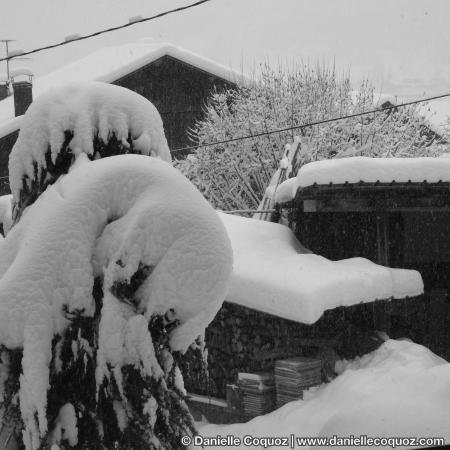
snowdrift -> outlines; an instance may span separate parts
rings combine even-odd
[[[388,340],[378,349],[372,353],[352,361],[342,362],[337,365],[340,375],[330,383],[311,389],[305,393],[304,400],[292,402],[269,414],[256,418],[245,424],[221,425],[203,425],[198,432],[202,436],[232,435],[242,438],[247,434],[255,437],[272,436],[284,437],[292,434],[298,437],[345,437],[365,435],[372,437],[442,437],[450,442],[450,411],[448,407],[450,388],[448,381],[450,374],[450,365],[424,347],[408,341],[398,341]],[[252,448],[243,445],[229,448]],[[297,446],[293,448],[316,448],[318,447]],[[345,448],[370,448],[368,447],[357,447],[345,446]],[[389,446],[379,448],[393,448]]]

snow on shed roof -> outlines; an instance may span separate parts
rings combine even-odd
[[[399,182],[415,182],[420,183],[425,181],[430,183],[443,182],[450,182],[450,158],[427,157],[409,158],[382,158],[360,157],[351,157],[316,161],[302,166],[298,172],[296,179],[296,187],[304,187],[314,184],[337,184],[365,182],[370,183],[379,182],[384,183]]]
[[[450,158],[444,157],[392,158],[350,157],[346,158],[328,159],[306,164],[299,169],[297,176],[282,183],[276,190],[276,203],[282,203],[292,200],[295,196],[298,189],[316,184],[321,185],[353,183],[363,182],[368,183],[390,183],[394,181],[398,183],[421,183],[425,181],[429,183],[450,182]]]
[[[423,293],[423,283],[420,274],[416,271],[383,267],[363,258],[354,258],[338,261],[332,261],[318,255],[310,253],[302,247],[288,227],[278,224],[219,213],[231,240],[234,256],[234,266],[227,301],[235,303],[284,318],[308,324],[316,322],[326,310],[384,299],[412,297]]]
[[[156,43],[143,41],[118,46],[106,47],[90,54],[85,57],[48,74],[34,80],[33,87],[33,97],[36,98],[44,92],[50,89],[66,83],[88,81],[101,81],[111,83],[166,55],[233,83],[246,82],[246,78],[243,74],[217,62],[168,43]],[[12,96],[0,102],[0,137],[4,136],[1,126],[6,121],[14,117],[14,106]]]

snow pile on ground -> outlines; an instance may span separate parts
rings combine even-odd
[[[208,437],[233,435],[242,438],[246,435],[257,437],[270,436],[289,437],[292,433],[297,437],[345,437],[365,435],[372,437],[443,437],[450,443],[450,411],[448,404],[450,397],[450,365],[424,347],[405,340],[388,340],[378,349],[372,353],[352,361],[338,364],[339,376],[330,383],[308,390],[303,400],[292,402],[269,414],[254,419],[244,424],[222,425],[205,425],[198,431],[201,436]],[[230,448],[250,448],[243,445]],[[293,448],[310,448],[307,446],[296,446]]]
[[[24,174],[30,179],[39,178],[42,168],[47,167],[46,154],[50,148],[53,165],[63,146],[67,132],[72,132],[73,136],[67,147],[74,156],[85,153],[94,157],[93,141],[96,136],[106,144],[113,134],[126,148],[132,143],[135,152],[158,157],[167,161],[172,161],[164,133],[161,117],[153,104],[138,94],[123,87],[96,82],[90,83],[68,84],[48,92],[32,103],[23,119],[19,136],[11,153],[9,163],[10,186],[14,199],[18,197]]]
[[[154,357],[147,322],[154,313],[164,314],[172,309],[180,324],[171,334],[171,349],[184,351],[212,320],[226,295],[227,283],[232,267],[232,251],[226,232],[216,213],[192,184],[170,165],[156,158],[138,155],[122,155],[91,162],[82,153],[75,168],[46,190],[26,212],[0,244],[0,344],[10,348],[23,348],[20,400],[21,413],[26,427],[24,440],[28,448],[38,448],[39,438],[46,432],[46,400],[53,337],[70,324],[62,309],[70,312],[81,311],[88,316],[94,313],[93,286],[95,276],[103,276],[105,297],[100,322],[97,381],[101,382],[111,369],[118,374],[123,364],[141,361],[149,376],[161,370]],[[149,274],[136,293],[140,302],[136,311],[133,306],[129,307],[113,295],[114,282],[128,282],[142,265],[148,267]]]
[[[312,254],[299,243],[290,229],[283,225],[219,213],[220,217],[225,225],[232,244],[234,255],[234,267],[227,300],[245,306],[284,318],[310,324],[315,322],[321,317],[325,310],[383,299],[409,297],[423,294],[423,284],[420,274],[416,271],[383,267],[363,258],[354,258],[338,261],[332,261],[318,255]]]

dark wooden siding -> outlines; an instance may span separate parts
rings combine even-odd
[[[450,294],[450,244],[448,238],[450,214],[450,183],[407,183],[387,186],[362,184],[345,186],[324,185],[303,189],[298,195],[295,208],[291,215],[290,225],[301,242],[315,253],[333,260],[338,260],[358,256],[367,258],[376,263],[392,267],[414,269],[421,273],[428,293],[434,289],[444,289]]]
[[[15,143],[18,136],[18,131],[15,132],[0,138],[0,195],[5,195],[10,193],[9,184],[9,175],[8,168],[9,154],[11,150]]]
[[[187,131],[194,126],[195,122],[203,117],[203,108],[209,96],[215,89],[220,90],[234,87],[232,83],[169,56],[164,56],[142,68],[114,82],[116,84],[132,90],[142,95],[148,99],[155,105],[162,117],[166,136],[171,150],[193,145],[188,136]],[[177,152],[173,157],[185,156],[186,153]]]
[[[424,303],[413,309],[410,303],[405,303],[405,317],[397,317],[392,321],[389,333],[391,337],[408,337],[425,346],[446,359],[450,360],[450,332],[445,324],[450,320],[450,243],[448,237],[450,214],[450,187],[442,183],[430,184],[422,183],[416,186],[407,184],[397,187],[391,186],[390,193],[381,199],[381,186],[366,187],[362,184],[340,189],[327,185],[312,187],[309,191],[298,196],[288,213],[290,225],[299,240],[312,251],[333,260],[337,260],[358,256],[392,267],[418,270],[422,276],[425,289]],[[385,236],[383,246],[387,260],[382,262],[377,243],[380,243],[380,234]],[[320,200],[315,211],[304,201],[308,195],[307,200]],[[351,210],[357,205],[361,206],[362,211]],[[385,229],[376,225],[385,222]]]

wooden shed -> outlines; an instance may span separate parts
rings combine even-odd
[[[411,308],[409,322],[397,323],[396,335],[402,333],[426,345],[442,356],[450,358],[450,333],[446,331],[450,313],[450,158],[345,158],[340,160],[321,161],[303,166],[297,174],[294,200],[290,203],[282,205],[288,211],[290,225],[299,240],[311,250],[333,260],[361,256],[385,266],[415,269],[421,273],[424,283],[427,306],[425,314],[418,318],[416,309]]]
[[[391,335],[393,324],[412,308],[421,308],[427,304],[422,296],[423,288],[421,277],[417,272],[391,269],[380,266],[362,258],[334,262],[307,251],[296,239],[291,229],[279,224],[226,214],[220,214],[231,241],[234,255],[234,266],[227,297],[219,312],[206,330],[205,341],[208,354],[209,378],[202,369],[200,360],[192,349],[182,363],[187,391],[205,396],[224,399],[227,393],[227,385],[236,381],[239,372],[273,371],[276,361],[299,356],[321,359],[323,380],[333,376],[335,358],[354,358],[376,349],[383,342],[378,332],[383,331]],[[220,401],[215,401],[214,420],[229,420],[225,417],[217,418],[217,409]]]

